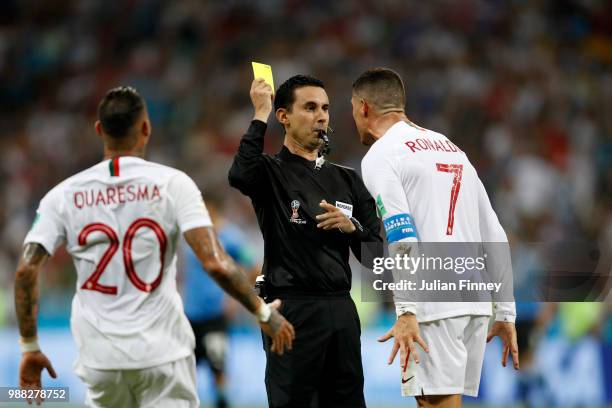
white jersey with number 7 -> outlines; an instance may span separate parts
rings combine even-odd
[[[443,135],[400,120],[387,130],[385,134],[372,145],[362,161],[362,174],[365,185],[376,201],[379,213],[383,221],[389,243],[402,241],[437,242],[507,242],[507,238],[490,203],[486,192],[475,170],[464,152]],[[463,315],[490,315],[492,311],[491,303],[483,302],[428,302],[416,304],[417,319],[422,322]],[[497,320],[514,321],[515,310],[513,302],[497,302]]]
[[[183,172],[136,157],[126,156],[102,162],[64,181],[51,190],[41,201],[34,224],[24,243],[40,243],[51,255],[63,242],[72,257],[77,271],[76,292],[72,303],[71,326],[79,354],[79,362],[88,367],[98,369],[136,369],[150,367],[187,357],[194,351],[194,336],[183,311],[183,305],[176,287],[176,246],[180,233],[198,227],[206,227],[212,225],[200,192],[194,182]]]

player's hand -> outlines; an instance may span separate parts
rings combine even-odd
[[[40,351],[35,351],[33,352],[27,352],[23,353],[19,370],[19,384],[22,389],[42,389],[41,378],[41,372],[46,368],[52,378],[57,378],[57,375],[48,358]],[[35,401],[38,406],[43,402],[42,398],[37,398]],[[28,404],[32,404],[32,400],[28,399]]]
[[[277,311],[281,304],[281,300],[277,299],[272,302],[269,305],[272,310],[270,317],[267,323],[260,322],[259,324],[263,332],[272,338],[271,351],[280,355],[283,355],[285,350],[291,350],[293,341],[295,338],[295,332],[293,326]]]
[[[492,326],[487,336],[487,343],[491,341],[496,336],[500,338],[502,342],[502,359],[501,363],[503,367],[506,367],[508,356],[511,352],[515,370],[519,370],[519,354],[515,324],[513,323],[499,321],[495,321]]]
[[[259,77],[253,80],[250,91],[251,100],[255,111],[253,120],[259,120],[263,122],[267,122],[269,115],[272,111],[273,91],[272,87]]]
[[[356,228],[352,221],[338,208],[328,203],[324,200],[322,200],[319,205],[322,208],[327,212],[316,216],[317,222],[318,222],[317,227],[326,230],[338,228],[344,233],[350,234],[356,230]]]
[[[403,371],[408,363],[408,359],[411,355],[417,365],[420,361],[416,345],[418,343],[427,354],[429,351],[428,346],[421,337],[417,320],[415,314],[407,313],[400,316],[392,328],[383,336],[378,339],[379,342],[385,342],[394,336],[395,340],[394,345],[388,361],[388,365],[392,364],[398,351],[401,350],[401,359],[400,364]]]

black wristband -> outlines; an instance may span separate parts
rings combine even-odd
[[[360,222],[354,217],[351,217],[350,220],[354,225],[356,227],[356,231],[363,233],[364,231],[364,229]]]

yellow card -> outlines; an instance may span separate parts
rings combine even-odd
[[[256,62],[252,62],[253,71],[254,75],[254,78],[263,78],[267,84],[271,85],[273,92],[275,91],[272,71],[272,67],[269,65]]]

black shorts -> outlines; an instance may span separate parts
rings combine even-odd
[[[190,322],[195,335],[196,345],[195,350],[196,364],[206,360],[214,374],[219,374],[224,372],[225,362],[228,347],[227,324],[225,317],[221,316],[207,320]]]
[[[327,408],[344,407],[357,408],[366,407],[363,392],[364,380],[362,366],[360,336],[361,332],[359,319],[353,299],[347,296],[311,299],[304,297],[279,297],[282,301],[280,311],[294,326],[296,333],[293,349],[281,356],[270,352],[271,340],[267,335],[263,335],[267,361],[265,380],[269,404],[273,408],[290,407]]]

